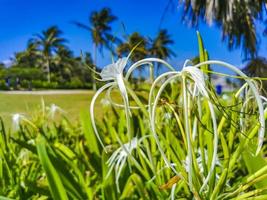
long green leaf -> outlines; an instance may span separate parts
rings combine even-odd
[[[64,187],[58,174],[51,162],[46,149],[46,143],[45,139],[41,136],[39,135],[36,140],[37,153],[38,153],[39,158],[47,177],[51,194],[54,199],[63,200],[68,199],[68,197]]]
[[[267,165],[267,161],[261,153],[259,155],[255,156],[250,152],[247,149],[243,152],[242,157],[248,170],[251,175],[258,171],[259,170]],[[255,183],[255,187],[259,189],[265,187],[267,187],[267,181],[266,179],[259,182]],[[258,146],[253,143],[251,141],[249,146],[253,149],[249,149],[252,151],[256,150],[257,147]]]
[[[87,145],[91,153],[95,153],[96,155],[100,157],[100,151],[98,145],[97,139],[94,133],[94,131],[92,127],[91,122],[90,116],[88,112],[81,112],[81,121],[83,130],[87,143]]]

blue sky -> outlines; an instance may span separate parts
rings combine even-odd
[[[107,7],[111,8],[113,14],[118,17],[118,21],[113,24],[113,33],[120,36],[123,31],[121,24],[125,25],[127,34],[137,31],[146,36],[154,37],[158,33],[160,19],[167,2],[166,0],[105,0],[54,0],[0,0],[0,5],[1,9],[0,16],[0,61],[7,61],[14,53],[25,49],[28,39],[34,34],[52,25],[57,25],[64,33],[64,37],[67,38],[69,47],[78,55],[80,50],[92,52],[92,43],[90,39],[90,34],[83,30],[76,27],[69,22],[73,21],[88,22],[89,13],[94,10],[98,10],[103,7]],[[181,9],[177,6],[173,12],[168,12],[161,27],[167,28],[175,43],[172,47],[177,56],[169,61],[178,68],[181,66],[185,59],[194,57],[197,53],[197,46],[196,29],[188,27],[181,23]],[[245,63],[242,63],[242,51],[239,49],[232,51],[228,51],[226,43],[221,42],[221,31],[216,27],[209,27],[206,25],[202,25],[198,28],[202,35],[206,47],[212,59],[220,59],[241,67]],[[259,55],[267,55],[267,50],[266,42],[267,37],[261,37],[261,42]],[[99,64],[103,66],[111,61],[109,54],[99,58]],[[262,35],[262,27],[259,27],[259,35]]]

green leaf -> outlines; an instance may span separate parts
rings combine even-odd
[[[203,39],[202,38],[199,32],[197,31],[198,44],[199,50],[199,60],[200,64],[202,62],[208,61],[209,60],[209,56],[207,51],[204,47]],[[201,65],[201,69],[204,73],[206,70],[206,74],[210,77],[210,76],[207,72],[209,69],[209,65],[203,65],[202,67]]]
[[[97,139],[94,133],[94,131],[91,124],[91,120],[90,116],[88,112],[81,112],[81,121],[84,134],[87,142],[87,146],[89,149],[91,153],[95,153],[96,155],[100,157],[100,151],[98,145]]]
[[[103,151],[102,154],[102,181],[103,197],[101,199],[111,200],[115,200],[118,199],[116,193],[116,186],[113,174],[112,172],[108,178],[107,175],[107,174],[109,170],[107,163],[108,158],[109,158],[107,154]]]
[[[2,146],[7,150],[8,150],[7,147],[7,137],[4,124],[3,120],[0,116],[0,129],[1,127],[0,131],[1,135],[0,138],[0,142],[1,146]]]
[[[54,199],[58,199],[63,200],[68,199],[67,194],[59,176],[59,175],[52,164],[49,158],[46,148],[46,143],[45,139],[41,136],[39,135],[36,140],[37,153],[38,153],[39,158],[47,177],[51,194]]]
[[[67,157],[67,158],[72,160],[76,158],[76,156],[74,152],[69,148],[63,144],[58,142],[55,142],[54,147],[55,145],[56,150],[57,149]]]
[[[50,159],[53,165],[58,173],[66,191],[68,195],[72,197],[74,199],[83,199],[85,198],[83,188],[84,190],[83,183],[79,182],[78,183],[77,177],[81,177],[82,176],[80,171],[78,171],[76,164],[73,164],[72,160],[70,160],[60,153],[56,151],[56,155],[51,155]]]
[[[142,200],[143,199],[148,199],[146,192],[144,189],[145,187],[142,181],[142,179],[138,175],[134,173],[128,179],[125,185],[120,199],[126,199],[132,197],[132,196],[134,193],[135,189],[137,190]]]
[[[202,38],[199,32],[197,31],[198,42],[199,52],[199,61],[202,62],[206,61],[205,49],[204,46]]]
[[[261,153],[256,156],[252,155],[251,151],[252,152],[255,152],[256,148],[257,150],[257,145],[252,142],[250,142],[249,146],[251,149],[249,150],[247,149],[243,152],[242,156],[246,166],[248,170],[250,175],[254,174],[256,172],[267,165],[267,161],[264,157],[262,153]],[[267,181],[266,179],[255,183],[255,187],[257,188],[260,188],[267,187]]]
[[[10,198],[9,198],[1,196],[0,195],[0,200],[15,200]]]

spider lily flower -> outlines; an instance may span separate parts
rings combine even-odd
[[[187,66],[190,62],[186,61],[183,68],[181,72],[167,72],[156,79],[151,88],[149,96],[149,107],[150,105],[149,112],[150,116],[151,128],[153,135],[154,136],[160,152],[166,164],[176,173],[176,171],[170,164],[160,145],[159,140],[156,133],[156,123],[155,119],[156,113],[156,108],[161,94],[167,85],[174,80],[178,79],[182,81],[182,88],[183,98],[182,100],[183,104],[183,108],[185,127],[186,139],[189,163],[188,177],[189,181],[189,185],[192,190],[193,184],[192,182],[193,178],[193,151],[191,143],[191,139],[192,137],[190,131],[189,122],[189,118],[188,113],[190,109],[189,101],[190,99],[188,93],[188,88],[187,86],[189,83],[194,84],[194,94],[200,94],[209,100],[208,90],[206,88],[205,83],[205,79],[204,75],[202,71],[192,66]],[[209,107],[213,126],[214,136],[213,144],[214,148],[214,152],[212,157],[212,161],[209,172],[206,178],[202,187],[206,186],[210,178],[215,167],[215,161],[217,153],[218,139],[216,118],[213,106],[209,101],[208,103]],[[153,95],[156,84],[164,77],[169,77],[162,85],[159,89],[153,102]],[[154,103],[152,107],[152,102]]]
[[[126,163],[133,150],[137,148],[142,139],[138,140],[138,138],[134,137],[132,140],[127,143],[124,144],[116,150],[113,153],[107,162],[109,169],[106,178],[110,175],[113,169],[115,169],[115,176],[116,184],[118,192],[120,192],[119,187],[119,178],[121,174],[122,170]]]
[[[100,88],[96,93],[92,99],[90,107],[90,114],[93,128],[98,139],[101,145],[104,149],[106,152],[106,150],[97,130],[94,117],[94,105],[97,98],[104,90],[108,89],[108,95],[110,95],[111,89],[115,88],[115,87],[119,88],[120,93],[123,99],[124,105],[116,104],[111,101],[111,104],[119,107],[123,107],[125,109],[125,113],[127,122],[127,128],[129,140],[130,140],[130,119],[131,113],[130,109],[135,109],[140,107],[131,106],[129,105],[129,101],[125,83],[124,82],[123,72],[127,64],[127,62],[131,54],[137,46],[129,53],[128,57],[121,58],[119,59],[114,63],[108,65],[104,67],[102,71],[99,74],[101,78],[100,81],[112,81],[105,85]],[[150,64],[153,62],[158,62],[163,64],[169,68],[169,69],[174,70],[173,67],[163,60],[162,59],[154,58],[148,58],[139,61],[133,64],[129,69],[126,74],[125,79],[127,81],[134,69],[141,66],[145,64]]]
[[[20,127],[20,124],[23,119],[26,119],[24,115],[17,113],[15,114],[13,114],[12,117],[12,126],[14,130],[14,131],[18,131]]]
[[[265,122],[263,105],[262,100],[260,97],[259,92],[257,88],[253,82],[248,78],[246,74],[244,74],[241,70],[234,66],[225,62],[215,60],[211,60],[209,61],[205,61],[194,66],[199,68],[204,65],[207,65],[212,64],[224,67],[229,69],[237,74],[242,77],[251,90],[253,95],[254,96],[258,107],[259,115],[259,121],[260,127],[258,133],[258,146],[256,152],[256,156],[259,153],[262,147],[264,139],[265,131]],[[238,96],[240,94],[239,92]]]
[[[118,87],[121,95],[123,99],[125,106],[126,117],[128,130],[128,137],[130,133],[130,123],[129,118],[131,114],[130,112],[129,103],[126,87],[123,78],[123,71],[126,66],[128,60],[130,55],[126,58],[121,58],[117,60],[117,62],[108,65],[104,67],[100,74],[101,78],[101,81],[112,81],[105,85],[100,88],[95,94],[92,99],[90,107],[90,114],[93,128],[96,135],[101,145],[105,151],[106,151],[105,147],[100,137],[95,123],[94,114],[94,105],[97,98],[103,91],[111,87]]]
[[[58,106],[54,104],[51,104],[49,108],[48,107],[49,112],[49,116],[50,115],[53,120],[54,118],[54,117],[56,113],[56,112],[65,113],[65,111]]]
[[[187,60],[181,72],[167,72],[163,74],[156,79],[152,85],[149,96],[149,111],[151,127],[152,132],[164,160],[170,168],[170,161],[168,161],[161,147],[156,133],[155,116],[156,108],[162,92],[167,85],[172,81],[178,79],[181,81],[182,90],[183,96],[182,96],[184,119],[187,144],[188,162],[188,166],[189,168],[188,173],[189,185],[192,189],[193,163],[193,151],[191,143],[191,137],[195,138],[197,133],[196,128],[196,121],[194,121],[193,126],[193,135],[192,137],[189,125],[192,125],[187,121],[191,119],[190,118],[188,113],[190,109],[190,94],[192,97],[202,95],[208,102],[208,107],[210,112],[212,124],[213,133],[213,150],[212,161],[209,168],[209,172],[207,176],[204,180],[200,190],[200,194],[207,184],[210,179],[216,164],[217,151],[218,145],[218,135],[216,117],[214,110],[214,106],[209,96],[210,91],[206,88],[205,81],[206,77],[203,73],[199,68],[204,65],[210,64],[214,64],[222,66],[227,68],[233,71],[242,77],[246,81],[252,92],[256,100],[258,106],[259,112],[259,119],[260,125],[258,141],[258,148],[256,154],[260,151],[263,141],[265,123],[264,120],[264,114],[263,107],[259,93],[257,89],[254,84],[250,81],[246,75],[237,68],[227,63],[219,61],[209,61],[203,62],[194,66],[190,66],[190,64]],[[155,98],[153,97],[153,93],[157,84],[165,77],[169,77],[165,81],[160,87]],[[201,116],[201,109],[198,111]],[[194,87],[193,91],[189,89]],[[175,172],[174,168],[171,169]],[[237,93],[241,94],[241,91]],[[197,105],[202,105],[198,103]]]
[[[123,71],[126,66],[128,58],[124,57],[117,60],[117,62],[106,66],[107,67],[104,67],[100,74],[102,81],[114,81],[118,87],[123,98],[125,105],[127,108],[129,113],[130,113],[128,96],[127,93],[125,84],[123,78]]]
[[[146,58],[139,61],[138,61],[130,66],[125,75],[125,80],[128,81],[130,77],[134,70],[145,65],[150,66],[148,67],[153,68],[153,63],[159,63],[163,65],[169,69],[169,70],[174,71],[174,69],[170,64],[163,60],[158,58]],[[108,89],[107,95],[111,104],[114,106],[122,108],[125,108],[125,105],[119,104],[116,103],[112,101],[111,96],[111,90],[112,90],[114,86],[113,86]],[[128,105],[130,109],[140,109],[140,107],[138,106],[132,106]],[[147,105],[143,106],[146,107],[150,107]],[[110,71],[108,68],[106,71]],[[108,79],[106,80],[110,80],[112,79]],[[101,76],[101,73],[100,74]]]
[[[33,123],[23,115],[18,113],[16,113],[12,115],[12,126],[15,131],[18,131],[20,127],[20,124],[23,122],[25,122],[31,126],[35,129],[38,130],[38,129],[34,123]]]

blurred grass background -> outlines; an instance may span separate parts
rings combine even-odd
[[[90,102],[94,93],[93,91],[87,90],[89,91],[84,91],[80,93],[73,93],[65,94],[67,93],[61,94],[62,93],[54,94],[40,94],[32,93],[34,94],[24,93],[0,93],[0,100],[1,98],[0,107],[0,115],[4,120],[9,127],[11,124],[12,118],[12,114],[17,113],[25,114],[26,116],[30,116],[32,112],[36,111],[37,109],[41,107],[41,102],[43,98],[46,106],[50,106],[51,104],[55,104],[61,108],[66,111],[66,115],[70,120],[74,120],[78,119],[81,111],[87,110],[89,111]],[[100,118],[102,114],[101,110],[102,106],[100,102],[104,95],[101,95],[96,103],[95,112],[96,118]]]

